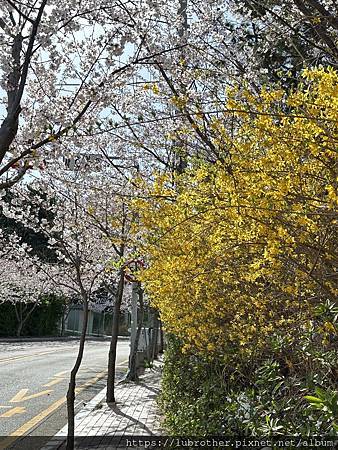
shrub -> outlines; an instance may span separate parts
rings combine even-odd
[[[280,334],[276,334],[271,341],[270,351],[254,361],[243,361],[242,368],[233,368],[224,365],[224,359],[217,359],[191,353],[182,353],[182,342],[174,336],[169,336],[165,359],[161,398],[160,403],[165,415],[165,426],[169,432],[175,435],[193,435],[197,436],[218,435],[264,436],[279,435],[337,435],[338,394],[335,392],[337,375],[337,308],[332,304],[327,302],[318,307],[310,328],[302,328],[297,340],[291,341]]]

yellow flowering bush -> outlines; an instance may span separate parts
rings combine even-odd
[[[135,201],[140,219],[140,228],[144,238],[143,252],[148,255],[149,265],[139,275],[161,316],[166,328],[181,338],[186,347],[204,353],[216,353],[226,357],[230,355],[246,355],[249,359],[262,351],[273,334],[279,332],[296,335],[301,328],[310,327],[313,307],[322,299],[334,300],[338,291],[335,279],[337,228],[337,142],[338,76],[335,70],[318,68],[304,71],[302,83],[291,92],[264,88],[258,95],[245,89],[230,92],[223,120],[218,117],[211,124],[215,146],[223,157],[214,164],[194,161],[184,173],[175,177],[174,185],[166,175],[158,176],[154,184],[148,187],[148,198]],[[236,122],[235,130],[227,126],[230,111]]]

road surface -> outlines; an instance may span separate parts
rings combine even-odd
[[[65,396],[67,390],[70,370],[74,364],[78,347],[78,341],[44,341],[40,342],[0,343],[0,439],[7,436],[46,436],[46,441],[67,423]],[[77,380],[76,412],[105,386],[109,345],[109,341],[87,341],[83,361]],[[117,369],[117,377],[121,377],[127,366],[129,351],[129,340],[120,340],[118,344]],[[20,437],[13,448],[20,448]],[[5,448],[0,442],[0,449]]]

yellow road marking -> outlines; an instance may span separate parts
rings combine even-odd
[[[71,371],[63,371],[53,375],[53,376],[51,381],[46,384],[42,385],[44,387],[49,387],[59,383],[60,382],[66,378],[62,375],[69,373]],[[83,372],[95,372],[95,369],[85,368],[80,368],[78,373]]]
[[[14,407],[9,410],[1,415],[0,416],[1,417],[6,418],[14,416],[12,415],[20,414],[26,411],[26,408],[24,407]]]
[[[22,436],[27,433],[40,422],[49,415],[60,407],[64,403],[66,402],[66,397],[62,397],[47,408],[34,417],[10,434],[7,438],[0,442],[0,450],[4,450],[18,439],[18,437]],[[107,370],[105,370],[76,389],[76,393],[80,393],[84,389],[97,381],[102,378],[107,374]],[[116,365],[116,367],[120,366],[126,363],[128,359]]]
[[[38,397],[49,394],[50,393],[54,391],[52,390],[47,390],[36,393],[35,394],[27,395],[28,389],[22,389],[8,402],[12,403],[25,401]]]
[[[63,397],[53,403],[47,408],[31,419],[24,424],[19,428],[10,434],[11,437],[16,436],[21,436],[28,432],[28,431],[36,425],[42,420],[46,417],[52,412],[59,408],[66,401],[66,397]]]
[[[20,359],[24,359],[32,357],[37,356],[55,353],[55,352],[59,351],[63,351],[66,349],[61,349],[57,350],[49,351],[39,352],[27,355],[15,356],[8,358],[0,359],[0,363],[5,362],[15,361]],[[72,349],[70,346],[68,349]]]
[[[70,370],[65,370],[67,371],[63,371],[58,373],[52,376],[55,377],[59,377],[64,375],[70,372],[68,371]]]
[[[116,367],[117,367],[121,366],[127,362],[129,362],[129,359],[127,359],[123,361],[116,365]]]
[[[83,384],[74,390],[77,395],[79,393],[86,388],[86,387],[91,385],[105,376],[106,373],[107,375],[107,370],[105,370],[94,377],[88,380]]]
[[[20,359],[24,359],[30,357],[42,355],[48,354],[53,352],[38,352],[40,353],[36,353],[28,355],[15,356],[8,358],[0,359],[0,363],[3,362],[14,361]]]
[[[19,428],[12,433],[6,438],[0,442],[0,450],[4,450],[6,449],[17,440],[17,436],[22,436],[27,433],[36,425],[51,413],[60,407],[67,400],[64,396],[52,404],[46,409],[34,417],[24,424]]]
[[[14,441],[10,438],[21,436],[27,433],[35,426],[50,414],[60,407],[60,406],[66,402],[66,397],[62,397],[50,405],[50,406],[28,421],[19,428],[10,434],[8,438],[0,443],[0,449],[6,448],[6,445],[9,445],[7,441],[12,442]],[[76,393],[80,393],[84,389],[90,385],[96,382],[107,374],[107,370],[105,370],[76,389]]]
[[[45,387],[49,387],[54,385],[64,380],[66,378],[56,378],[52,380],[48,383],[41,386]]]

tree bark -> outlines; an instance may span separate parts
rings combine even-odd
[[[124,269],[121,269],[120,274],[113,312],[112,333],[109,352],[108,363],[107,391],[106,398],[106,403],[115,403],[115,377],[116,357],[116,353],[118,337],[119,325],[120,309],[122,301],[124,286]]]
[[[27,47],[22,65],[20,63],[20,56],[22,49],[23,36],[19,34],[14,37],[12,48],[12,58],[13,68],[9,75],[8,80],[10,87],[7,92],[8,98],[7,115],[0,127],[0,163],[2,162],[12,143],[16,135],[18,127],[19,116],[21,112],[21,108],[20,103],[24,92],[32,55],[34,50],[34,46],[37,36],[43,13],[47,3],[47,0],[42,0],[35,19],[32,23],[32,27]]]
[[[61,322],[60,337],[63,337],[64,336],[65,328],[65,317],[64,312],[62,313]]]
[[[70,379],[67,394],[67,406],[68,428],[67,441],[66,450],[74,450],[74,405],[75,399],[76,377],[82,361],[85,343],[88,320],[88,297],[85,293],[83,296],[83,316],[82,329],[81,333],[78,353],[76,361],[72,370],[71,371]]]
[[[17,327],[16,332],[16,336],[19,337],[21,336],[22,328],[23,324],[22,321],[20,321]]]
[[[147,329],[148,335],[148,341],[147,352],[147,359],[149,363],[150,363],[152,359],[152,355],[153,337],[154,336],[153,331],[154,331],[153,326],[151,326]],[[153,324],[154,323],[150,324],[153,325]]]
[[[62,338],[65,334],[65,331],[66,321],[69,315],[70,311],[70,306],[68,305],[64,305],[62,312],[61,325],[60,335]]]
[[[164,339],[162,323],[163,322],[159,321],[160,340],[160,344],[159,353],[162,354],[164,350]]]
[[[158,356],[158,343],[157,345],[158,339],[159,323],[158,314],[158,310],[154,311],[153,326],[153,334],[152,351],[151,358],[153,362]]]
[[[144,313],[143,292],[141,288],[140,283],[138,283],[138,293],[140,310],[140,314],[136,333],[135,340],[132,344],[130,351],[129,362],[129,366],[128,371],[124,379],[126,381],[138,381],[137,364],[137,354],[139,341],[142,328],[143,325]]]
[[[28,307],[27,305],[23,310],[22,306],[22,302],[20,302],[19,307],[20,307],[20,311],[18,312],[15,304],[15,308],[16,316],[18,321],[18,325],[16,331],[16,336],[19,337],[21,336],[21,333],[24,325],[32,313],[35,309],[38,303],[34,303],[32,307],[28,312],[25,317],[23,317]]]

